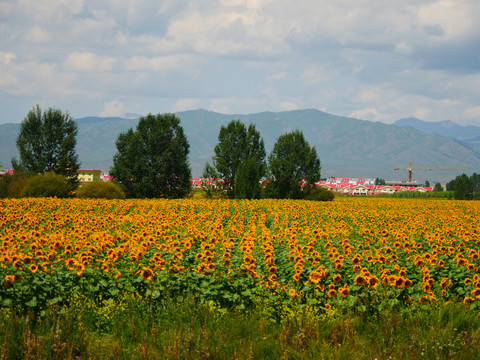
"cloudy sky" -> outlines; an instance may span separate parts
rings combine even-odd
[[[92,115],[105,116],[173,112],[200,108],[230,114],[314,108],[334,114],[391,123],[400,118],[414,116],[427,121],[451,120],[461,124],[480,125],[480,0],[470,0],[210,0],[0,0],[0,123],[20,122],[34,105],[61,108],[77,118]]]

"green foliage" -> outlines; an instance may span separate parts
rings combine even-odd
[[[95,302],[83,297],[72,298],[69,306],[49,305],[40,318],[30,312],[22,313],[12,308],[0,309],[0,353],[2,359],[170,359],[279,359],[283,358],[302,359],[470,359],[479,358],[480,324],[479,315],[460,304],[452,305],[427,305],[413,312],[402,314],[390,311],[371,317],[361,313],[346,312],[339,308],[317,314],[313,307],[295,308],[287,312],[276,321],[267,314],[275,314],[285,307],[278,303],[263,304],[252,310],[240,312],[233,309],[222,312],[212,302],[202,302],[191,296],[180,300],[168,297],[155,301],[122,292],[114,301],[99,299]]]
[[[74,189],[66,177],[53,173],[47,173],[34,176],[28,183],[25,187],[22,192],[22,197],[52,197],[63,198],[70,197]]]
[[[305,200],[322,201],[332,201],[335,197],[334,193],[330,190],[319,186],[315,187],[312,187],[304,189],[305,193],[304,198]]]
[[[440,192],[443,191],[443,188],[441,184],[437,182],[434,186],[433,192],[434,191]]]
[[[33,176],[33,174],[27,172],[17,171],[12,174],[5,174],[0,177],[0,198],[21,198],[23,190],[27,185],[30,180]]]
[[[462,174],[462,175],[456,177],[455,181],[454,198],[457,200],[472,200],[473,198],[473,185],[471,180],[466,174]]]
[[[272,184],[269,186],[275,198],[288,198],[297,199],[303,197],[300,181],[306,181],[306,186],[314,186],[316,182],[320,180],[320,162],[316,152],[315,147],[310,147],[308,142],[305,139],[301,131],[295,130],[296,131],[281,135],[277,140],[271,153],[268,158],[269,168],[269,173]]]
[[[37,174],[41,174],[51,172],[65,176],[75,188],[78,184],[78,179],[76,171],[79,169],[78,156],[75,150],[78,127],[76,123],[68,113],[62,113],[60,109],[50,108],[43,112],[38,105],[29,111],[26,118],[22,121],[16,143],[20,156],[19,162],[13,157],[12,164],[15,170],[28,171]]]
[[[217,184],[217,189],[223,192],[228,196],[232,198],[255,198],[259,197],[260,191],[259,184],[260,180],[265,174],[265,157],[266,155],[263,140],[253,124],[249,125],[248,130],[240,120],[232,120],[226,127],[222,126],[219,133],[218,142],[214,149],[214,155],[212,159],[213,166],[207,163],[203,174],[204,178],[223,179],[223,184]],[[205,188],[205,192],[212,189]]]
[[[257,165],[256,161],[253,157],[242,161],[239,165],[237,170],[237,174],[235,180],[235,197],[239,199],[256,199],[260,198],[261,193],[260,184],[259,182],[261,177],[260,173],[261,169]]]
[[[76,196],[79,198],[94,198],[117,199],[125,199],[125,194],[121,187],[111,182],[95,181],[81,185],[77,191]]]
[[[380,178],[377,177],[375,180],[375,185],[386,185],[386,181],[384,179]]]
[[[409,191],[398,191],[391,194],[386,194],[376,195],[378,196],[392,198],[414,198],[419,199],[417,198],[432,199],[453,199],[453,191],[432,191],[427,192]]]
[[[135,198],[153,198],[157,197],[182,198],[191,192],[191,171],[188,160],[189,144],[180,123],[180,119],[174,114],[149,114],[139,119],[135,132],[132,128],[118,136],[116,143],[117,151],[113,159],[113,164],[110,173],[122,186],[128,196]]]

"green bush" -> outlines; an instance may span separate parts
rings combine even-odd
[[[333,200],[335,196],[333,192],[325,188],[319,186],[313,187],[304,189],[304,200],[321,201],[331,201]]]
[[[78,189],[76,194],[78,198],[94,198],[117,199],[124,199],[125,195],[124,191],[119,186],[111,182],[96,181],[84,184]]]
[[[19,171],[17,171],[12,174],[5,174],[0,177],[0,198],[20,198],[23,190],[27,185],[33,176],[32,174]]]
[[[47,173],[45,174],[37,175],[31,179],[25,187],[22,192],[22,197],[52,197],[63,198],[70,197],[72,193],[73,189],[67,178],[53,173]]]

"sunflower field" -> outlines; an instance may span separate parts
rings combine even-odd
[[[248,309],[260,305],[289,311],[303,307],[320,314],[336,308],[344,308],[367,314],[381,313],[385,309],[407,311],[432,303],[463,303],[472,310],[480,306],[480,202],[474,201],[368,198],[341,198],[329,203],[285,200],[244,200],[193,198],[178,200],[0,199],[0,306],[31,309],[40,313],[50,306],[67,306],[78,296],[109,302],[128,293],[155,302],[165,297],[181,299],[190,295],[219,309]]]

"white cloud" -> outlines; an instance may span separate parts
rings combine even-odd
[[[465,110],[462,114],[465,118],[474,120],[479,121],[480,119],[480,106],[474,106],[476,107],[472,107]]]
[[[420,108],[415,109],[413,116],[420,119],[428,119],[430,114],[430,110],[429,109],[420,107]]]
[[[272,81],[277,80],[285,79],[287,77],[287,73],[284,71],[280,72],[277,72],[268,76],[267,75],[267,79]]]
[[[39,26],[38,25],[33,27],[25,34],[25,41],[30,42],[45,43],[50,42],[51,38],[50,34]]]
[[[122,102],[114,100],[115,101],[108,102],[104,104],[104,109],[98,115],[98,116],[105,117],[111,117],[122,116],[125,112],[124,105]]]
[[[472,28],[478,26],[478,15],[480,12],[480,6],[478,2],[473,1],[441,0],[439,1],[435,1],[421,7],[418,11],[418,17],[420,24],[431,28],[436,26],[442,29],[443,33],[441,35],[448,38],[464,35],[473,29]]]
[[[362,90],[357,93],[354,98],[356,102],[363,103],[367,103],[378,102],[378,100],[382,98],[382,91],[378,88],[372,88],[368,89]]]
[[[171,109],[172,112],[177,112],[198,109],[201,103],[200,99],[192,98],[186,98],[182,99],[176,100]]]
[[[325,74],[323,69],[321,65],[307,65],[309,66],[305,66],[304,71],[302,75],[303,82],[308,85],[314,85],[319,83],[326,82],[329,78],[329,76]]]
[[[353,111],[349,116],[350,117],[366,120],[368,120],[377,121],[381,119],[381,117],[376,108],[365,108]]]
[[[151,58],[143,56],[135,56],[128,59],[126,61],[125,69],[129,71],[163,71],[182,68],[191,65],[194,61],[191,55],[185,54],[179,54],[181,55],[176,55],[156,57]]]
[[[0,51],[0,63],[6,65],[10,64],[12,60],[15,60],[16,56],[16,54],[12,52],[6,52]]]
[[[480,121],[475,117],[480,89],[480,67],[477,48],[480,31],[475,16],[480,13],[480,2],[473,0],[443,0],[387,2],[383,0],[302,0],[214,0],[210,1],[140,0],[134,2],[127,0],[21,0],[4,2],[0,2],[0,91],[16,99],[15,105],[34,99],[37,103],[63,101],[77,104],[82,116],[111,111],[123,103],[131,112],[143,113],[203,107],[220,112],[249,113],[268,110],[275,111],[296,108],[320,108],[333,113],[389,122],[416,114],[430,121],[449,118],[458,122]],[[2,110],[10,118],[22,118],[25,110],[2,104]]]
[[[409,55],[413,53],[414,51],[414,47],[410,44],[404,41],[401,42],[396,44],[395,47],[395,52],[399,53],[400,54]]]
[[[279,109],[283,111],[298,110],[299,108],[296,104],[292,102],[287,101],[285,102],[281,102],[278,107],[279,107]]]
[[[104,56],[99,56],[95,54],[88,52],[77,52],[70,54],[64,64],[64,67],[69,71],[94,72],[110,71],[113,67],[117,60],[112,57]]]

